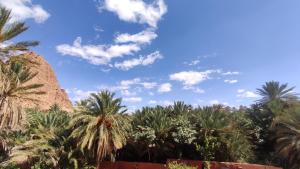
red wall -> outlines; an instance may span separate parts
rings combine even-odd
[[[119,161],[114,163],[108,162],[103,162],[98,169],[167,169],[166,165],[162,164],[150,163],[145,163],[129,162],[125,162]]]
[[[281,168],[270,166],[260,165],[254,164],[242,163],[224,162],[210,162],[210,165],[211,169],[281,169]],[[186,160],[168,160],[168,162],[166,163],[173,161],[178,161],[179,163],[183,163],[192,166],[196,166],[199,168],[197,169],[202,169],[202,165],[203,163],[202,161]]]
[[[167,169],[166,165],[164,164],[150,163],[128,162],[119,161],[114,163],[110,162],[103,162],[98,169]],[[211,162],[211,169],[282,169],[276,167],[253,164],[241,163],[229,163]],[[198,169],[202,169],[202,161],[184,160],[168,160],[168,162],[166,163],[173,161],[178,161],[179,163],[183,163],[192,166],[197,166]]]

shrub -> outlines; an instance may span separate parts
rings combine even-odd
[[[168,169],[197,169],[197,167],[191,166],[189,166],[185,164],[174,162],[172,162],[168,164]]]
[[[0,166],[0,169],[20,169],[17,165],[13,164],[9,164],[5,166]]]

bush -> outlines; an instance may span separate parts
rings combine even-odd
[[[5,166],[0,166],[0,169],[20,169],[17,165],[13,164],[9,164]]]
[[[168,164],[168,169],[197,169],[197,167],[191,166],[189,166],[185,164],[174,162],[172,162]]]

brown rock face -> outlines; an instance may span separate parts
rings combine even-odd
[[[38,107],[43,110],[45,110],[49,109],[52,105],[57,104],[64,110],[69,112],[73,110],[73,107],[71,102],[69,99],[67,94],[64,89],[61,89],[55,75],[54,71],[44,58],[34,53],[28,53],[25,57],[39,64],[38,65],[38,66],[32,68],[33,73],[34,72],[38,72],[37,76],[32,79],[29,83],[43,84],[44,86],[39,89],[42,91],[47,93],[42,95],[35,95],[30,97],[40,100],[38,101],[40,102],[22,101],[21,106],[28,108]]]

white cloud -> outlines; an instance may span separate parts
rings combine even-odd
[[[242,93],[245,92],[245,89],[238,89],[237,91],[238,93]]]
[[[209,58],[213,58],[217,57],[218,54],[215,52],[214,53],[203,55],[198,57],[200,58],[204,58],[205,59]]]
[[[216,100],[211,100],[209,103],[209,104],[214,105],[220,104],[220,101]]]
[[[131,97],[136,96],[142,92],[146,92],[150,95],[152,96],[154,95],[154,91],[161,92],[167,92],[171,91],[172,87],[172,85],[168,83],[166,83],[158,84],[157,82],[145,81],[144,79],[140,78],[132,78],[134,79],[122,80],[115,85],[102,85],[97,88],[100,90],[109,90],[113,92],[117,92],[126,97]]]
[[[136,88],[134,88],[131,86],[139,84],[140,80],[139,78],[134,78],[136,79],[128,80],[123,80],[117,85],[102,85],[97,88],[100,90],[108,90],[112,92],[117,92],[121,94],[123,96],[127,97],[131,97],[136,96],[140,91]]]
[[[112,12],[116,13],[120,19],[124,21],[136,23],[147,24],[152,27],[157,27],[157,23],[167,11],[167,7],[163,0],[156,0],[152,3],[148,4],[146,3],[142,0],[121,0],[123,1],[117,0],[105,0],[103,4],[100,8],[101,9],[105,9]]]
[[[160,104],[164,106],[169,106],[174,104],[174,102],[167,100],[163,100],[165,101],[161,101]]]
[[[148,65],[153,64],[156,60],[164,58],[163,57],[158,50],[144,57],[142,55],[141,57],[128,60],[122,61],[124,62],[118,63],[118,62],[114,64],[115,67],[122,70],[128,70],[139,65],[147,66]]]
[[[128,90],[124,89],[126,90],[121,90],[121,95],[126,96],[134,96],[138,94],[136,92],[132,92]]]
[[[143,65],[144,66],[152,64],[157,60],[163,58],[159,51],[154,52],[146,56],[141,56],[137,58],[126,60],[112,64],[110,63],[113,58],[116,58],[135,54],[140,51],[145,44],[149,44],[158,36],[155,32],[157,25],[157,23],[167,11],[167,7],[163,0],[155,0],[151,3],[147,3],[142,0],[121,0],[123,1],[115,0],[94,0],[100,4],[99,9],[104,9],[117,14],[120,19],[124,21],[150,25],[150,28],[147,28],[144,30],[135,34],[123,33],[117,34],[114,39],[114,43],[110,44],[90,44],[82,45],[81,40],[81,36],[76,38],[72,45],[68,44],[63,44],[56,46],[57,52],[63,55],[68,55],[78,57],[88,61],[89,63],[97,65],[108,65],[112,68],[113,67],[123,70],[128,70],[139,65]],[[97,32],[101,32],[104,30],[98,26],[94,26],[94,30]],[[98,34],[96,38],[100,38]]]
[[[238,93],[237,96],[237,97],[244,98],[255,98],[259,97],[259,95],[251,91],[248,91],[244,89],[240,89],[236,92]]]
[[[239,75],[240,73],[241,72],[235,71],[231,72],[233,71],[229,71],[227,72],[222,73],[222,75]]]
[[[124,80],[120,81],[117,85],[107,86],[103,86],[103,85],[98,88],[101,89],[109,89],[110,91],[117,92],[117,91],[121,93],[121,95],[126,96],[133,96],[137,95],[137,93],[142,91],[142,87],[145,89],[152,89],[158,86],[156,82],[152,82],[142,81],[142,79],[140,78],[133,78],[135,79]]]
[[[96,25],[95,27],[94,25],[94,31],[99,32],[103,32],[104,31],[101,27]]]
[[[67,89],[66,91],[70,97],[73,102],[79,101],[84,99],[88,98],[88,96],[92,93],[96,93],[96,91],[85,91],[75,88],[71,89]]]
[[[50,14],[40,5],[33,4],[31,0],[0,0],[0,5],[7,8],[12,10],[12,22],[19,21],[23,21],[27,19],[33,19],[38,23],[42,23],[47,20],[50,16]]]
[[[142,98],[140,97],[126,97],[122,99],[124,100],[122,101],[126,102],[130,102],[134,103],[137,102],[141,102],[142,100]]]
[[[63,55],[67,55],[76,56],[89,61],[91,63],[97,65],[108,64],[112,58],[121,57],[125,55],[131,55],[140,50],[139,46],[135,44],[112,45],[82,45],[81,42],[81,37],[77,37],[75,41],[74,40],[73,45],[65,44],[58,45],[56,48],[57,51]]]
[[[165,83],[161,84],[158,88],[158,92],[162,93],[169,92],[172,90],[172,85],[169,83]]]
[[[186,64],[190,66],[194,66],[199,64],[200,62],[201,61],[197,59],[195,60],[194,60],[190,62],[186,62],[183,64]]]
[[[139,109],[138,108],[137,106],[129,105],[131,106],[127,106],[127,112],[125,113],[129,114],[132,114]]]
[[[116,36],[115,41],[117,43],[127,43],[129,42],[141,44],[150,44],[156,37],[157,39],[157,34],[154,32],[150,30],[145,30],[143,31],[132,35],[127,33],[119,34]]]
[[[184,86],[183,89],[186,90],[190,90],[194,92],[195,93],[202,94],[206,92],[204,90],[197,87],[191,86]]]
[[[107,68],[102,68],[101,71],[106,73],[111,71],[111,69]]]
[[[214,99],[216,100],[213,100],[209,101],[209,104],[212,105],[220,105],[229,106],[229,103],[227,102],[219,102],[221,101]]]
[[[210,74],[215,73],[217,73],[221,71],[219,70],[209,70],[201,72],[197,71],[184,71],[176,73],[169,75],[170,80],[174,80],[182,82],[184,86],[192,86],[200,83],[201,82],[206,80],[210,78]]]
[[[173,105],[173,102],[168,100],[159,101],[153,100],[151,100],[147,103],[150,105],[159,105],[166,106]]]
[[[230,106],[228,102],[223,102],[222,105],[229,106]],[[233,107],[232,105],[231,107]]]
[[[141,82],[141,79],[139,78],[133,78],[135,79],[127,80],[122,80],[120,83],[120,85],[126,87],[124,88],[128,88],[132,85],[133,85],[137,84]]]
[[[238,82],[238,80],[231,80],[227,79],[223,81],[226,83],[233,84]]]
[[[153,104],[151,105],[156,104],[157,104],[157,101],[155,100],[151,100],[147,103],[149,104]]]
[[[157,86],[157,83],[155,82],[142,82],[144,83],[140,83],[145,87],[143,88],[150,89],[151,89]]]

